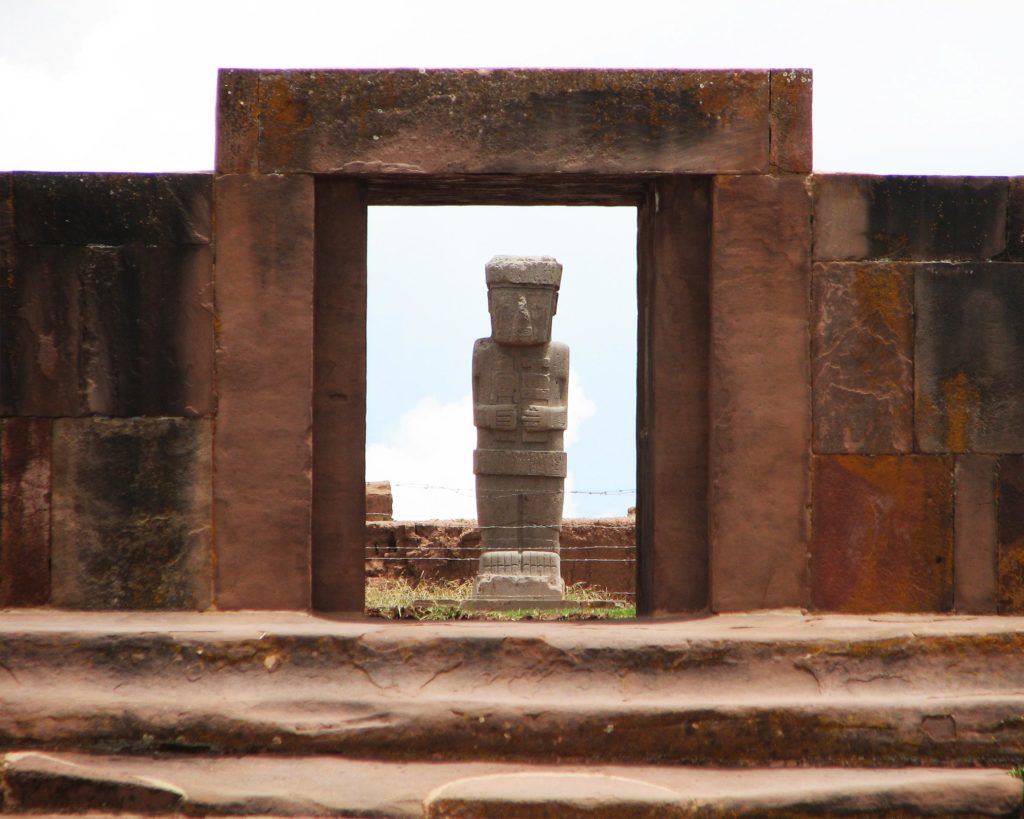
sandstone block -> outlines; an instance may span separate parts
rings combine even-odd
[[[770,164],[773,172],[792,173],[810,173],[812,168],[812,73],[810,69],[786,69],[770,71],[771,126]]]
[[[712,609],[720,611],[804,605],[807,598],[806,554],[809,531],[807,508],[811,426],[809,385],[808,332],[811,223],[810,202],[802,177],[716,177],[714,189],[712,238],[710,418],[710,516]]]
[[[211,535],[211,421],[204,419],[86,419],[60,419],[54,422],[53,481],[52,605],[78,609],[206,609],[211,603],[212,576]]]
[[[988,613],[996,611],[997,585],[997,533],[995,480],[998,458],[990,455],[957,455],[955,471],[955,543],[954,548],[955,610],[964,613]]]
[[[1011,614],[1024,614],[1024,455],[1008,455],[1000,459],[997,477],[998,575],[998,608],[1000,613]]]
[[[313,334],[314,190],[312,178],[305,176],[222,176],[215,183],[215,202],[218,242],[216,277],[219,320],[217,342],[218,410],[215,461],[215,528],[217,540],[217,604],[220,608],[309,609],[311,602],[311,461]],[[357,501],[363,505],[363,477],[359,479]]]
[[[815,181],[814,256],[816,260],[981,260],[995,258],[1006,249],[1006,211],[1008,184],[1006,178],[837,175],[817,175]]]
[[[366,520],[391,520],[393,511],[393,499],[390,481],[374,481],[366,483]]]
[[[640,504],[638,523],[638,611],[647,614],[705,610],[709,604],[708,561],[708,394],[711,186],[706,178],[677,177],[658,181],[653,195],[640,210],[638,277],[642,304],[649,305],[639,316],[640,358],[637,462]]]
[[[259,72],[246,70],[219,70],[218,75],[218,91],[215,166],[219,173],[248,173],[257,171],[259,124],[258,108],[259,104]]]
[[[264,173],[292,172],[389,174],[662,173],[765,172],[769,164],[769,76],[764,71],[523,70],[331,70],[258,72],[258,169]],[[247,161],[231,153],[250,151],[251,124],[239,115],[235,94],[221,92],[218,130],[226,130],[217,159],[220,172],[241,168]],[[222,71],[221,89],[252,82]]]
[[[365,185],[361,180],[330,178],[316,181],[316,229],[314,301],[313,400],[312,595],[315,610],[361,612],[364,607],[365,571],[363,547],[364,523],[368,510],[365,479],[366,361],[366,266],[367,212]]]
[[[916,436],[919,449],[926,452],[974,452],[1007,453],[1024,451],[1024,322],[1024,264],[993,263],[968,265],[933,265],[917,270],[915,277],[916,340],[915,361]]]
[[[814,457],[813,509],[814,533],[811,546],[812,606],[819,610],[864,613],[891,611],[950,611],[953,605],[953,459],[947,456],[880,456],[836,455]]]
[[[39,606],[48,604],[50,593],[51,454],[51,422],[45,419],[9,418],[0,422],[0,606]]]
[[[212,252],[207,245],[186,245],[177,247],[18,245],[13,270],[0,283],[3,317],[0,338],[3,359],[2,410],[3,414],[54,417],[99,414],[111,416],[166,415],[204,415],[212,412],[213,369]]]
[[[812,281],[813,307],[811,346],[813,389],[814,451],[821,453],[867,453],[910,452],[913,445],[913,278],[908,266],[896,264],[820,263],[814,266]]]
[[[13,180],[18,243],[24,244],[67,245],[156,245],[209,244],[211,236],[211,208],[212,174],[44,173],[14,173]]]
[[[1009,180],[1009,195],[1007,211],[1007,250],[1009,259],[1016,261],[1024,261],[1024,177],[1014,177]]]

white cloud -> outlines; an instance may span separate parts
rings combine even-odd
[[[393,488],[395,520],[412,520],[472,518],[476,516],[472,457],[476,436],[472,421],[472,400],[468,394],[454,401],[442,403],[433,396],[427,396],[401,415],[397,427],[386,441],[369,443],[366,452],[366,480],[390,480]],[[588,398],[575,371],[570,371],[569,424],[566,437],[567,443],[577,444],[581,426],[598,411],[596,404]],[[565,516],[573,516],[572,495],[566,495]],[[566,490],[572,487],[574,479],[571,471],[566,481]]]

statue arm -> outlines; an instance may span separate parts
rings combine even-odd
[[[568,380],[568,346],[556,342],[552,344],[552,375],[558,386],[559,399],[546,406],[532,405],[525,411],[523,418],[524,425],[527,429],[540,430],[565,430],[567,426]]]
[[[516,409],[514,404],[486,404],[481,402],[481,370],[485,368],[488,355],[488,348],[479,340],[474,347],[472,367],[472,393],[474,420],[474,424],[477,428],[498,429],[514,429],[516,421]]]

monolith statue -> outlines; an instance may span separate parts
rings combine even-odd
[[[561,599],[564,589],[560,571],[559,542],[567,461],[562,439],[567,422],[568,346],[551,340],[552,319],[556,311],[562,267],[552,256],[496,256],[485,266],[492,336],[475,341],[472,364],[474,417],[478,443],[474,455],[477,508],[482,550],[474,591],[477,600],[524,599]]]

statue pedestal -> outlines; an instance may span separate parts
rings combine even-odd
[[[483,553],[481,557],[478,574],[474,586],[474,599],[482,601],[505,600],[561,600],[564,592],[564,582],[560,575],[560,560],[558,552],[527,550],[522,551],[502,550]]]

